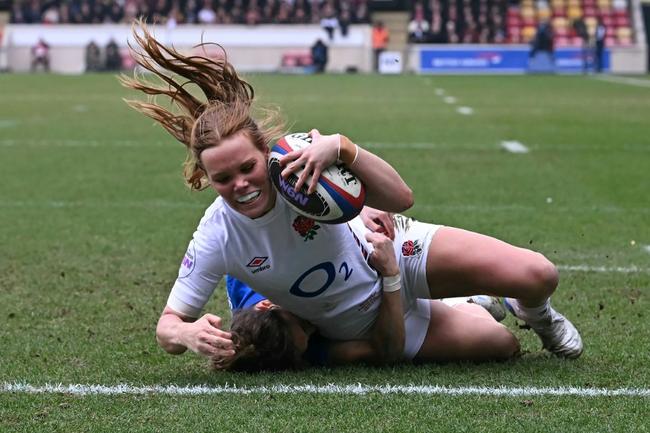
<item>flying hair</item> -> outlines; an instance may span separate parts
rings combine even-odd
[[[239,133],[245,133],[259,149],[264,149],[272,140],[284,134],[284,123],[280,118],[278,110],[264,109],[262,120],[256,121],[252,116],[255,92],[252,86],[238,75],[233,65],[228,62],[225,50],[220,45],[212,43],[202,43],[194,47],[202,49],[205,55],[185,55],[174,48],[160,43],[141,19],[133,24],[132,31],[133,43],[129,41],[130,51],[136,63],[155,77],[159,83],[154,83],[135,72],[133,78],[122,74],[119,79],[123,86],[140,91],[149,96],[146,101],[124,99],[128,105],[157,122],[178,141],[184,144],[189,153],[184,165],[184,177],[191,189],[200,190],[209,185],[200,157],[203,150],[220,144],[222,140]],[[207,46],[217,46],[224,56],[207,57]],[[188,88],[196,85],[201,91],[202,97],[194,96]],[[155,97],[163,95],[172,104],[159,104]]]

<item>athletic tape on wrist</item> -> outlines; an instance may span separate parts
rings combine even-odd
[[[355,155],[350,165],[350,166],[354,165],[358,158],[359,154],[359,147],[356,143],[355,146]]]
[[[342,139],[340,135],[339,134],[339,139],[337,149],[337,160],[336,158],[337,163],[341,163],[342,162],[340,158],[341,150],[341,141]]]
[[[382,278],[382,286],[384,292],[393,292],[397,291],[401,289],[401,281],[400,274],[397,274],[393,276],[386,276]]]

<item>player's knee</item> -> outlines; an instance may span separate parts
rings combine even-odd
[[[555,290],[559,281],[559,274],[556,266],[540,253],[535,253],[535,258],[529,265],[527,271],[530,287],[534,292],[536,297],[541,298],[545,298],[550,297]]]
[[[508,360],[520,354],[520,345],[519,341],[512,332],[502,325],[500,325],[501,329],[495,339],[494,354],[495,359],[502,360]]]

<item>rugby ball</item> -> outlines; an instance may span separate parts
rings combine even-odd
[[[311,179],[310,176],[298,192],[294,188],[302,170],[293,173],[285,180],[281,175],[283,168],[279,162],[280,158],[289,152],[307,147],[311,144],[311,137],[306,133],[293,133],[281,138],[271,149],[268,162],[269,174],[273,184],[281,196],[295,211],[304,216],[323,223],[335,224],[348,221],[357,216],[364,206],[366,194],[364,184],[343,164],[334,164],[323,170],[314,193],[308,194],[307,189]]]

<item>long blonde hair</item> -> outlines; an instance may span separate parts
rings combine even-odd
[[[175,138],[186,146],[188,153],[184,166],[184,177],[191,189],[202,190],[209,185],[200,157],[203,150],[216,146],[224,139],[241,132],[245,133],[260,150],[264,150],[270,142],[284,133],[285,127],[277,109],[265,109],[263,118],[257,122],[252,116],[252,106],[255,93],[253,87],[238,75],[233,65],[228,62],[225,51],[221,46],[214,44],[201,44],[196,46],[205,50],[206,45],[216,45],[224,55],[215,59],[197,55],[184,55],[172,47],[161,44],[141,20],[135,23],[132,30],[135,46],[129,43],[132,56],[141,67],[153,74],[162,83],[157,85],[134,73],[133,77],[121,76],[120,81],[126,87],[141,91],[149,96],[148,101],[124,100],[133,108],[156,121]],[[189,84],[198,86],[205,98],[196,98],[187,88]],[[169,97],[171,108],[158,104],[154,98],[159,95]],[[186,81],[179,80],[174,76],[179,76]]]

